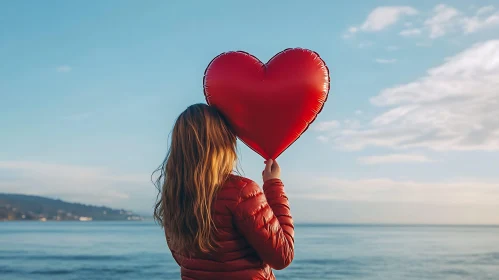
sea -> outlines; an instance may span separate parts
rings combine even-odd
[[[296,225],[295,238],[295,259],[288,268],[275,272],[277,279],[360,279],[370,280],[391,279],[484,279],[499,280],[499,226],[440,226],[370,225]],[[0,222],[0,280],[22,280],[29,279],[46,280],[69,279],[180,279],[179,268],[172,258],[165,241],[161,228],[153,222],[146,221],[125,222]]]

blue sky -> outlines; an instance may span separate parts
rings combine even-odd
[[[331,73],[330,98],[313,126],[279,158],[296,222],[469,223],[499,223],[499,84],[499,1],[421,1],[286,1],[151,1],[124,1],[12,1],[0,3],[0,185],[0,191],[45,195],[73,201],[122,207],[146,213],[150,212],[156,193],[149,181],[150,172],[160,164],[166,152],[168,134],[177,115],[190,104],[204,101],[202,90],[203,71],[213,57],[224,51],[245,50],[265,61],[287,47],[303,47],[317,51],[329,66]],[[241,143],[241,165],[245,175],[260,183],[263,160]]]

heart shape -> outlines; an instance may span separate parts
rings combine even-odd
[[[329,71],[325,63],[316,52],[305,49],[296,48],[285,50],[277,54],[265,64],[250,54],[240,51],[223,53],[212,60],[206,69],[203,83],[206,100],[208,104],[218,109],[226,118],[234,130],[239,139],[265,159],[275,159],[301,136],[315,119],[322,109],[329,93],[330,84]]]

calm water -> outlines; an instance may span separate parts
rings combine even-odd
[[[296,255],[291,267],[275,273],[278,279],[467,279],[499,279],[499,227],[401,226],[296,226]],[[179,269],[169,254],[161,229],[151,222],[91,222],[87,223],[71,222],[5,222],[0,224],[0,279],[14,280],[27,279],[53,280],[62,279],[179,279]]]

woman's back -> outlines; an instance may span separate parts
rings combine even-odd
[[[282,269],[290,264],[294,255],[294,230],[288,202],[280,176],[280,169],[278,164],[269,159],[262,174],[264,183],[263,190],[251,180],[241,177],[232,175],[237,158],[236,148],[237,139],[229,124],[215,108],[202,104],[196,104],[188,107],[176,120],[171,136],[171,142],[167,157],[159,169],[160,175],[156,182],[159,193],[154,215],[164,228],[167,241],[174,257],[181,268],[182,279],[239,279],[275,279],[271,269]]]
[[[169,244],[173,256],[181,268],[182,279],[275,279],[271,269],[282,269],[292,262],[294,254],[294,229],[287,198],[284,193],[284,187],[280,179],[267,180],[263,186],[264,194],[257,184],[250,180],[239,176],[231,176],[220,190],[215,201],[212,214],[217,230],[215,237],[219,246],[213,253],[197,253],[189,258],[179,253]]]

